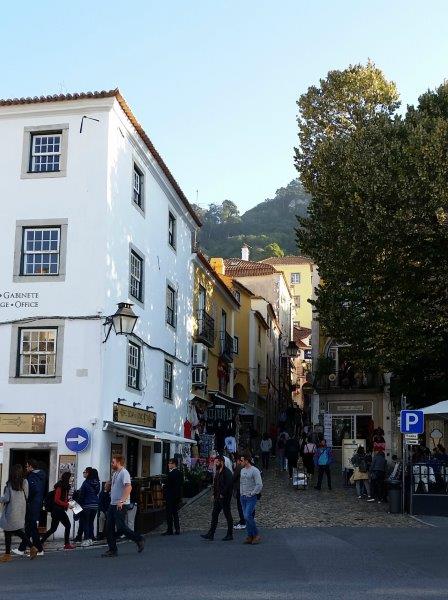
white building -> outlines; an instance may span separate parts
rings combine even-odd
[[[101,480],[108,479],[111,453],[123,453],[133,477],[161,474],[162,458],[181,450],[191,382],[189,327],[192,315],[192,244],[200,222],[175,180],[117,89],[106,92],[0,101],[0,131],[2,142],[0,169],[1,194],[0,243],[0,445],[1,485],[6,481],[11,464],[33,456],[48,467],[50,488],[58,477],[58,470],[73,460],[73,453],[66,446],[65,437],[70,428],[81,427],[89,433],[90,445],[77,455],[76,477],[79,486],[86,465],[98,468]],[[104,326],[105,317],[114,314],[119,302],[131,302],[138,319],[133,336],[107,334],[109,328]]]

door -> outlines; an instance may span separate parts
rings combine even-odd
[[[21,464],[26,475],[26,464],[31,458],[38,462],[38,468],[44,471],[46,475],[46,481],[45,496],[48,491],[48,477],[50,466],[50,450],[20,449],[11,449],[10,452],[10,463],[9,461],[10,468],[14,465]],[[42,509],[39,520],[39,526],[46,529],[47,519],[47,513]]]
[[[170,443],[168,442],[163,442],[162,453],[162,473],[166,475],[168,474],[168,463],[170,456]]]
[[[127,448],[126,467],[130,474],[131,478],[137,477],[138,461],[139,441],[137,438],[129,437],[127,439]]]

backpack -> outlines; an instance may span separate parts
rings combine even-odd
[[[368,471],[367,466],[366,460],[363,458],[361,459],[360,459],[358,468],[361,473],[365,473]]]
[[[48,512],[50,512],[54,509],[55,505],[55,490],[51,490],[53,491],[48,492],[44,500],[44,510]]]

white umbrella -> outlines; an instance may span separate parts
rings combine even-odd
[[[444,414],[448,414],[448,400],[446,400],[437,403],[433,405],[421,409],[424,414],[427,415],[432,415],[437,414],[441,415]]]

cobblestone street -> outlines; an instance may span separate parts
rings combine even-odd
[[[358,501],[354,488],[344,488],[336,466],[332,469],[333,491],[327,491],[325,480],[321,491],[314,490],[313,483],[306,491],[294,489],[285,472],[277,475],[273,469],[263,473],[264,487],[261,500],[257,505],[257,522],[261,527],[270,528],[347,526],[352,527],[423,527],[421,523],[407,516],[392,514],[388,514],[388,504],[367,503],[365,499]],[[210,522],[211,510],[211,493],[207,492],[204,496],[184,508],[180,514],[182,531],[206,530]],[[235,520],[238,516],[236,500],[232,500],[232,513]],[[221,513],[219,527],[225,527],[225,519]],[[162,531],[162,526],[158,532]]]

